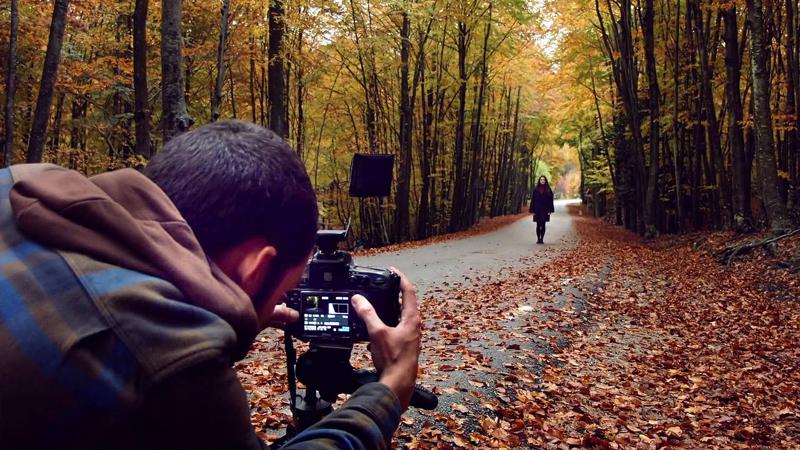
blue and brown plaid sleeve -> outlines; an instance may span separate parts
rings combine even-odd
[[[283,449],[297,450],[301,449],[306,450],[350,449],[354,450],[369,449],[386,449],[391,447],[391,438],[399,424],[401,413],[401,405],[394,393],[385,385],[380,383],[371,383],[359,388],[344,405],[313,426],[301,433],[285,445]]]

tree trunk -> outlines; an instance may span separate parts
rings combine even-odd
[[[430,216],[431,166],[431,128],[433,121],[434,95],[433,88],[427,88],[425,81],[425,73],[423,69],[421,76],[421,90],[425,95],[422,100],[422,140],[420,154],[420,166],[422,185],[420,200],[417,216],[417,228],[416,235],[418,239],[423,239],[428,237],[428,225],[430,221]]]
[[[211,122],[218,120],[220,116],[220,110],[222,99],[222,95],[224,87],[225,67],[225,50],[228,31],[229,13],[229,6],[230,0],[223,0],[222,4],[221,15],[220,33],[219,37],[217,53],[217,73],[213,97],[211,100]]]
[[[6,85],[5,109],[4,113],[5,119],[5,135],[3,155],[3,167],[9,166],[13,152],[14,130],[14,98],[16,90],[17,40],[19,17],[17,0],[11,0],[9,46]]]
[[[492,4],[489,2],[489,8],[488,19],[486,23],[481,59],[481,77],[479,82],[478,93],[475,103],[476,110],[471,133],[470,145],[472,152],[472,157],[467,204],[467,226],[471,226],[478,222],[480,214],[478,210],[479,200],[482,195],[483,187],[483,181],[481,177],[481,165],[483,157],[482,139],[483,131],[482,117],[485,93],[488,75],[488,65],[487,56],[489,40],[491,34],[492,12]]]
[[[656,218],[658,207],[658,189],[659,157],[660,127],[659,123],[660,117],[660,100],[661,96],[658,83],[656,63],[654,49],[654,15],[653,0],[645,0],[645,7],[641,22],[644,39],[646,70],[648,81],[648,92],[650,108],[650,153],[649,170],[645,203],[645,237],[652,238],[658,236],[658,230],[656,226]]]
[[[285,119],[286,115],[286,108],[285,99],[286,95],[285,76],[285,68],[282,50],[285,31],[284,12],[284,0],[270,0],[268,13],[269,21],[269,41],[268,54],[269,64],[268,68],[269,126],[275,133],[283,138],[288,137],[288,131]]]
[[[467,77],[466,61],[468,48],[468,29],[465,23],[459,21],[457,40],[459,77],[457,122],[455,131],[454,186],[451,208],[449,231],[453,232],[461,230],[463,226],[462,216],[464,205],[464,153]]]
[[[238,119],[235,94],[234,82],[234,78],[232,73],[228,78],[229,84],[229,95],[231,107],[231,113],[233,119]]]
[[[258,112],[256,104],[256,96],[255,92],[256,84],[255,55],[255,37],[251,35],[250,40],[249,74],[250,108],[251,106],[251,120],[253,123],[257,123],[257,114]]]
[[[53,120],[53,133],[52,138],[50,143],[50,147],[52,151],[56,151],[60,145],[60,141],[62,124],[63,110],[63,106],[65,99],[65,95],[63,92],[59,94],[57,103],[56,104],[56,109],[55,116]]]
[[[711,156],[709,160],[719,197],[720,217],[715,217],[715,223],[721,219],[721,228],[731,228],[732,216],[730,205],[731,201],[731,193],[722,153],[718,122],[714,102],[712,83],[712,76],[708,53],[709,49],[709,40],[704,28],[702,18],[702,13],[697,0],[689,2],[689,7],[693,17],[695,32],[698,37],[698,53],[700,57],[701,95],[705,116]]]
[[[149,158],[151,154],[150,129],[148,102],[149,95],[147,73],[147,49],[146,31],[149,0],[136,0],[134,12],[133,47],[133,57],[134,73],[133,77],[134,87],[134,114],[136,139],[135,150],[136,154]]]
[[[800,112],[800,78],[800,64],[798,50],[800,43],[798,33],[798,6],[796,0],[786,0],[787,46],[786,53],[788,64],[788,83],[787,114],[793,117],[790,123],[790,128],[787,132],[789,136],[788,161],[789,188],[787,199],[787,209],[791,211],[797,208],[798,180],[798,169],[797,164],[799,140],[798,129],[798,112]]]
[[[302,59],[303,41],[303,32],[301,29],[298,34],[298,45],[297,47],[298,61],[296,65],[297,91],[297,124],[295,132],[296,138],[296,152],[301,159],[303,159],[305,134],[305,124],[304,101],[305,92],[304,77],[305,77]]]
[[[397,184],[397,206],[395,218],[395,237],[400,243],[409,239],[409,206],[410,182],[412,159],[412,145],[413,113],[409,93],[409,81],[410,21],[408,13],[404,9],[400,35],[401,42],[400,55],[400,95],[399,166]]]
[[[27,162],[32,163],[41,162],[47,131],[53,92],[56,81],[66,19],[69,4],[69,0],[55,0],[47,47],[37,102],[32,124],[28,149]]]
[[[174,137],[188,130],[194,122],[192,117],[188,114],[184,92],[184,83],[182,69],[182,57],[181,53],[182,41],[181,28],[182,6],[182,0],[162,0],[161,49],[162,76],[163,142],[167,142]]]
[[[754,117],[756,133],[756,152],[755,156],[761,190],[761,195],[770,223],[771,230],[777,234],[781,234],[789,229],[789,223],[785,206],[777,188],[778,184],[777,168],[773,144],[772,125],[772,119],[770,107],[769,76],[767,68],[767,47],[770,43],[766,40],[763,13],[762,0],[747,0],[748,14],[751,30],[750,50],[753,85]]]
[[[720,11],[725,22],[724,38],[725,46],[726,82],[725,92],[728,109],[730,113],[728,128],[728,138],[731,152],[734,192],[734,227],[741,232],[748,231],[752,226],[752,213],[750,205],[750,170],[746,162],[744,147],[744,139],[742,126],[743,120],[743,109],[740,90],[741,64],[739,57],[737,14],[735,4],[730,9]]]
[[[683,160],[681,154],[681,147],[679,142],[678,121],[679,95],[680,80],[679,76],[680,58],[680,32],[681,0],[676,0],[675,40],[674,71],[673,77],[674,87],[673,124],[672,123],[673,136],[675,144],[674,149],[673,159],[676,211],[676,220],[678,232],[682,230],[683,226],[682,187],[681,176],[682,170],[681,166]]]

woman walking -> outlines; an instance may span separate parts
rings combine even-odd
[[[550,221],[550,214],[554,212],[554,197],[548,181],[545,176],[541,176],[537,184],[534,188],[531,195],[531,200],[529,212],[533,214],[533,219],[537,226],[537,244],[542,244],[546,229],[546,223]]]

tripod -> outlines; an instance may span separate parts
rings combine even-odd
[[[365,384],[379,381],[379,376],[375,371],[355,370],[350,363],[352,344],[311,343],[310,349],[297,358],[291,336],[287,333],[284,339],[287,358],[287,370],[291,407],[295,424],[287,426],[286,434],[270,446],[274,449],[278,449],[296,435],[318,422],[333,411],[332,403],[336,401],[339,394],[351,394]],[[416,386],[410,402],[411,406],[430,410],[435,409],[438,404],[438,398],[435,394]],[[297,393],[296,379],[298,379],[307,387],[302,395]]]

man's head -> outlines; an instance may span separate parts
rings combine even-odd
[[[161,152],[152,158],[144,173],[166,193],[189,224],[207,255],[252,297],[262,323],[267,320],[279,298],[299,279],[314,243],[318,220],[318,214],[315,195],[303,163],[284,140],[263,127],[239,121],[223,121],[204,126],[178,136],[169,141]]]

